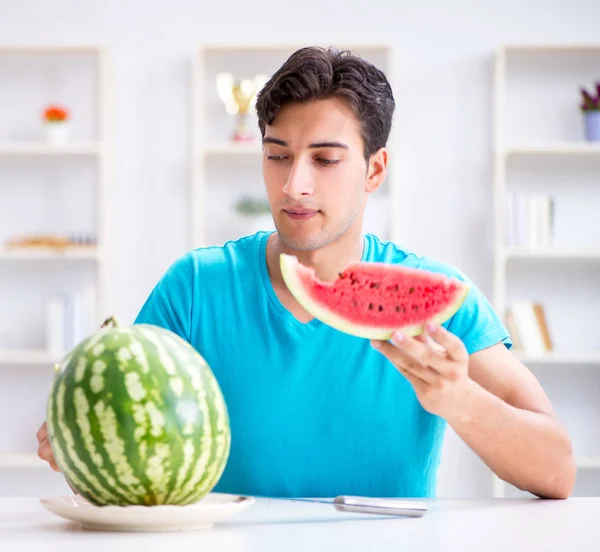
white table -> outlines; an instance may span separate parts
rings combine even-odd
[[[600,498],[574,498],[564,501],[543,501],[532,499],[502,499],[482,501],[452,500],[429,501],[429,512],[422,518],[386,518],[365,514],[341,513],[329,505],[261,499],[244,511],[208,530],[174,533],[124,533],[90,532],[45,510],[36,498],[0,498],[0,550],[8,552],[104,552],[116,550],[178,552],[258,551],[262,552],[317,551],[337,552],[356,551],[364,552],[393,550],[398,552],[419,551],[501,552],[572,551],[583,552],[600,550]]]

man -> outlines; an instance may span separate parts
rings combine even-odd
[[[283,282],[279,266],[280,253],[293,253],[321,279],[333,279],[351,260],[381,261],[437,271],[466,280],[466,276],[450,265],[414,254],[361,231],[366,200],[384,181],[388,164],[387,142],[394,108],[393,94],[383,73],[363,59],[337,51],[308,48],[295,52],[263,88],[256,102],[264,146],[263,169],[266,191],[277,230],[245,237],[224,245],[194,250],[175,261],[153,290],[135,321],[168,328],[190,342],[207,359],[223,390],[231,418],[232,444],[229,461],[215,491],[272,496],[334,496],[340,494],[376,496],[434,496],[444,430],[448,423],[500,478],[541,497],[566,498],[571,494],[576,470],[568,437],[536,379],[509,351],[511,344],[507,331],[475,285],[460,310],[441,327],[430,327],[424,337],[410,338],[399,334],[389,342],[372,342],[341,333],[312,318],[294,299]],[[40,456],[53,462],[42,428]]]

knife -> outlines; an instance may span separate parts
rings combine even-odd
[[[421,517],[425,515],[427,511],[427,505],[423,502],[402,499],[384,498],[377,498],[354,496],[341,495],[331,499],[271,497],[272,500],[282,499],[280,500],[314,503],[318,503],[332,505],[339,511],[343,512],[364,513],[382,515],[414,517]]]

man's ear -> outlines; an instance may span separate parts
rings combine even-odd
[[[379,150],[371,155],[368,168],[365,191],[371,193],[377,190],[384,181],[387,174],[388,153],[386,148],[380,148]]]

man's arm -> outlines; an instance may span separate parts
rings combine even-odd
[[[535,377],[503,344],[498,344],[470,355],[468,363],[469,378],[474,382],[462,409],[449,414],[446,419],[457,433],[499,477],[521,489],[544,498],[567,498],[572,492],[576,475],[576,467],[569,436],[557,418],[548,397]]]
[[[396,334],[390,342],[372,342],[411,383],[422,406],[431,413],[441,416],[499,477],[522,489],[544,498],[565,498],[570,495],[575,481],[576,469],[570,441],[565,431],[554,415],[550,402],[539,384],[529,370],[512,355],[501,342],[469,355],[463,341],[443,327],[437,326],[416,339]],[[432,338],[440,347],[427,338]]]

